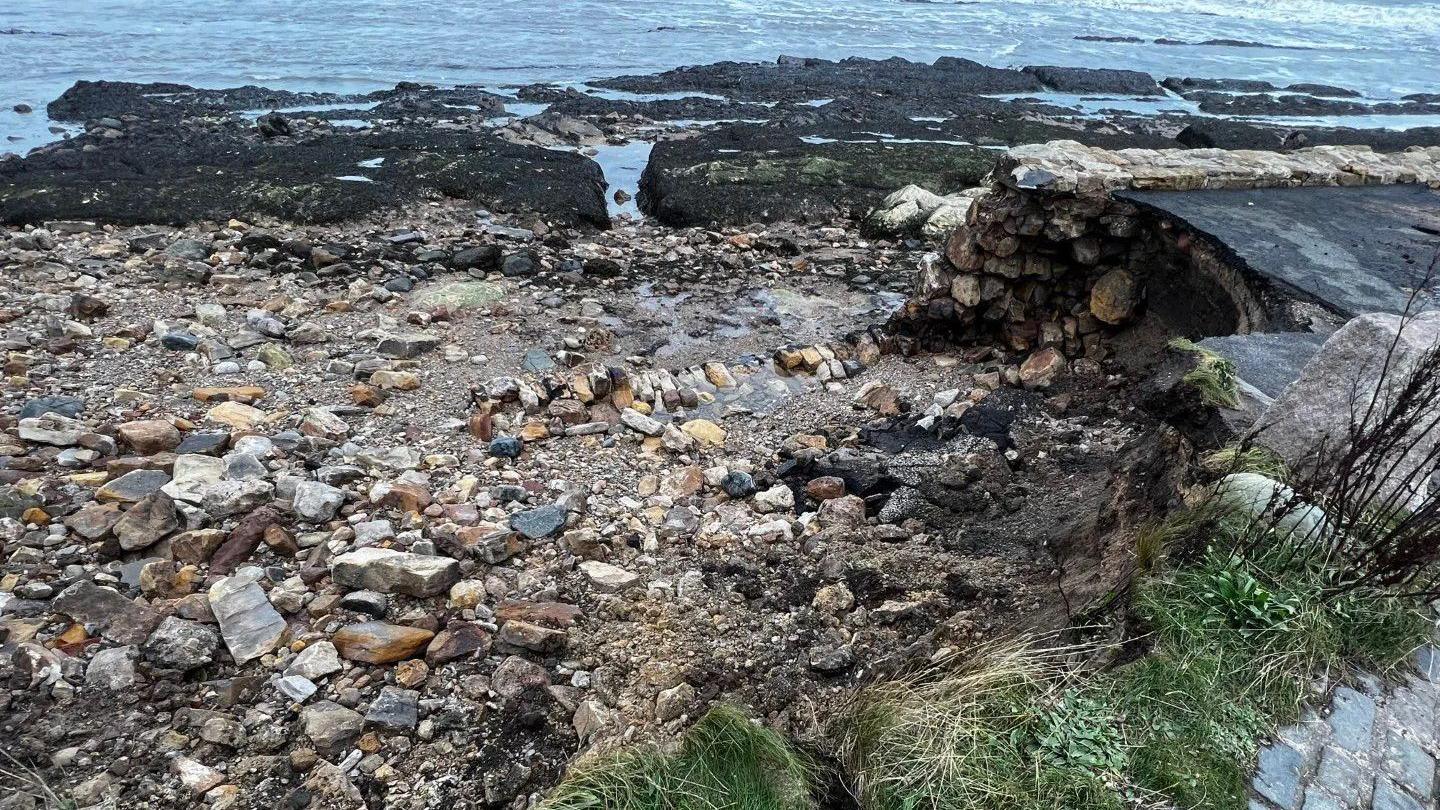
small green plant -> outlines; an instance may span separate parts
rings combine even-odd
[[[1229,626],[1238,630],[1267,630],[1292,619],[1298,611],[1294,601],[1280,598],[1264,587],[1256,577],[1241,568],[1225,568],[1212,571],[1202,581],[1199,596]]]
[[[1040,759],[1051,766],[1095,772],[1120,773],[1127,769],[1128,759],[1118,719],[1110,705],[1077,689],[1071,689],[1065,693],[1058,704],[1040,714],[1035,733],[1035,749]]]
[[[1196,367],[1184,376],[1183,381],[1199,391],[1204,402],[1215,407],[1236,408],[1239,404],[1238,374],[1233,362],[1185,338],[1175,338],[1168,344],[1171,349],[1192,354],[1195,358]]]
[[[752,722],[741,710],[726,706],[715,706],[688,730],[674,753],[646,747],[580,761],[541,806],[545,810],[804,810],[813,806],[811,765],[776,733]]]

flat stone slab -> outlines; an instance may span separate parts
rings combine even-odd
[[[1421,185],[1322,187],[1179,191],[1118,191],[1114,196],[1138,204],[1204,234],[1221,244],[1227,253],[1261,277],[1298,291],[1346,318],[1370,312],[1398,313],[1404,310],[1412,287],[1420,280],[1431,257],[1440,246],[1440,192]]]
[[[1284,333],[1260,333],[1211,337],[1202,340],[1197,344],[1232,361],[1242,379],[1272,399],[1278,397],[1289,384],[1299,377],[1305,366],[1325,342],[1326,336],[1308,332],[1288,332]]]

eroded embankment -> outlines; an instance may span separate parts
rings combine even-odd
[[[1320,147],[1287,153],[1227,152],[1216,150],[1098,150],[1068,141],[1010,150],[998,163],[990,193],[976,198],[966,223],[946,243],[947,264],[931,266],[897,320],[971,339],[997,338],[1019,351],[1054,347],[1073,357],[1104,352],[1104,337],[1151,318],[1166,332],[1191,337],[1308,329],[1311,319],[1329,320],[1352,313],[1358,305],[1389,312],[1401,310],[1419,277],[1414,258],[1429,238],[1406,219],[1416,210],[1434,212],[1438,196],[1424,186],[1440,186],[1440,150],[1429,148],[1382,155],[1363,148]],[[1367,218],[1358,228],[1397,230],[1412,246],[1384,264],[1361,263],[1350,257],[1347,277],[1333,278],[1335,255],[1325,285],[1314,281],[1326,271],[1308,271],[1249,248],[1265,240],[1264,232],[1236,238],[1261,194],[1279,195],[1291,188],[1290,205],[1255,225],[1270,231],[1317,227],[1308,213]],[[1184,218],[1189,192],[1203,194],[1208,207],[1229,219],[1228,229],[1194,227],[1200,216]],[[1413,201],[1392,211],[1388,220],[1369,203],[1379,195],[1369,188],[1399,184],[1417,187],[1397,195]],[[1393,239],[1370,246],[1367,258],[1394,248]],[[1318,260],[1324,251],[1307,244],[1297,250]],[[1348,193],[1337,189],[1367,186]]]

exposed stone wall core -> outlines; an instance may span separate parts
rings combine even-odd
[[[922,263],[913,296],[896,316],[896,327],[945,331],[959,340],[997,340],[1017,352],[1054,347],[1071,356],[1103,356],[1105,333],[1130,325],[1149,311],[1178,331],[1196,336],[1268,330],[1282,314],[1269,301],[1269,287],[1249,278],[1225,259],[1224,246],[1212,244],[1204,237],[1113,195],[1120,190],[1183,190],[1421,183],[1440,189],[1440,146],[1379,155],[1366,147],[1319,147],[1285,153],[1199,149],[1106,151],[1066,140],[1011,149],[996,165],[989,191],[976,200],[965,223],[948,238],[944,259]]]

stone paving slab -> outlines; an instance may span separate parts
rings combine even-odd
[[[1430,645],[1415,654],[1416,672],[1387,683],[1368,677],[1357,679],[1360,683],[1334,688],[1329,704],[1321,711],[1277,732],[1276,740],[1261,750],[1252,784],[1250,810],[1440,810],[1436,792],[1437,761],[1440,757],[1440,652]]]
[[[1299,291],[1346,318],[1369,312],[1402,313],[1431,258],[1440,248],[1440,192],[1418,185],[1140,192],[1118,192],[1117,197],[1140,205],[1209,237],[1251,270],[1270,281]]]

